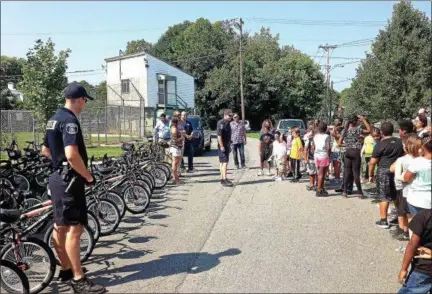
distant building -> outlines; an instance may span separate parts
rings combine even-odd
[[[105,59],[106,65],[107,99],[108,105],[120,105],[140,107],[153,108],[155,117],[164,112],[171,115],[174,109],[184,110],[186,109],[190,110],[195,108],[195,88],[194,77],[175,67],[145,52],[135,54],[111,57]]]
[[[15,87],[13,82],[9,82],[8,84],[8,88],[12,94],[16,97],[16,99],[20,101],[24,101],[24,98],[22,92],[18,91]]]

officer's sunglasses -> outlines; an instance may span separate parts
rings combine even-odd
[[[87,103],[88,99],[84,97],[83,100],[84,98],[85,103]]]

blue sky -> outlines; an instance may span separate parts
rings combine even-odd
[[[391,17],[393,1],[344,2],[340,1],[254,2],[227,1],[223,2],[179,2],[129,2],[125,1],[111,2],[82,1],[72,2],[7,2],[1,1],[1,55],[25,57],[26,52],[34,45],[34,41],[39,38],[45,40],[50,36],[56,44],[56,50],[69,48],[73,51],[68,61],[69,71],[98,69],[98,71],[85,74],[69,74],[69,80],[78,80],[85,79],[93,84],[105,79],[101,67],[105,58],[117,55],[119,49],[124,49],[127,41],[143,38],[154,43],[169,26],[187,20],[194,20],[200,17],[208,18],[212,21],[241,17],[245,18],[245,31],[256,32],[262,26],[270,27],[272,33],[280,33],[280,43],[284,45],[292,45],[310,55],[316,55],[319,44],[337,44],[361,39],[374,38],[382,27],[378,26],[313,26],[251,22],[248,18],[288,19],[292,20],[375,21],[385,22]],[[347,59],[340,59],[336,57],[363,58],[365,51],[370,50],[370,44],[360,46],[338,48],[332,53],[330,63],[333,65],[352,61]],[[353,63],[334,69],[331,73],[335,89],[340,90],[350,85],[350,81],[338,82],[354,77],[357,64]],[[431,16],[431,3],[427,1],[421,2],[412,2],[416,8]],[[326,59],[317,57],[316,61],[323,65]]]

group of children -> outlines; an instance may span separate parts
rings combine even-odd
[[[367,136],[361,136],[361,162],[366,166],[362,183],[367,181],[371,182],[375,181],[373,175],[377,174],[376,182],[378,194],[390,194],[390,200],[384,195],[379,195],[381,212],[381,204],[385,202],[385,215],[389,203],[394,201],[398,216],[396,230],[389,230],[393,238],[402,241],[408,241],[402,266],[399,276],[399,280],[403,285],[399,293],[427,293],[432,290],[432,254],[431,175],[432,141],[430,133],[425,133],[424,129],[417,131],[412,125],[407,127],[406,123],[401,123],[399,132],[401,139],[393,138],[393,125],[384,122],[382,129],[374,129]],[[270,176],[271,161],[275,162],[276,169],[275,180],[279,181],[291,176],[294,183],[300,179],[300,161],[303,160],[310,178],[306,190],[315,190],[318,197],[329,195],[325,188],[326,177],[328,181],[329,166],[333,166],[334,182],[340,182],[341,172],[343,165],[344,148],[342,123],[336,122],[333,129],[328,128],[325,122],[312,121],[308,125],[308,129],[302,141],[299,128],[293,128],[284,135],[277,131],[273,133],[270,126],[264,126],[261,133],[259,149],[260,154],[261,168],[259,175],[263,175],[264,165],[268,163]],[[381,227],[389,228],[387,215],[378,222]],[[392,145],[396,143],[402,144],[400,148]],[[408,268],[411,264],[411,268],[408,274]]]

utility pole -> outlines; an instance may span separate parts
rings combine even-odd
[[[329,101],[329,114],[328,112],[329,118],[329,124],[331,121],[331,99],[329,94],[330,82],[330,68],[331,68],[329,64],[330,52],[330,50],[337,48],[337,45],[331,45],[325,44],[327,45],[320,45],[319,48],[324,50],[326,54],[326,83],[327,87],[326,96],[326,100]]]
[[[239,45],[240,53],[239,57],[240,61],[240,96],[241,102],[240,100],[241,106],[241,114],[242,120],[245,120],[245,112],[244,101],[243,82],[243,55],[242,48],[243,32],[243,28],[244,22],[242,18],[238,18],[240,19],[235,19],[234,25],[239,29],[240,35],[240,43]]]

